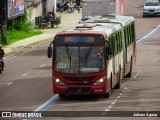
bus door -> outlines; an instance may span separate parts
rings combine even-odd
[[[115,38],[115,36],[113,35],[112,34],[111,38],[112,52],[113,60],[112,58],[113,63],[112,61],[113,70],[113,74],[115,74],[115,55],[116,51],[115,48],[116,50],[115,44],[116,46],[115,41],[116,43]]]

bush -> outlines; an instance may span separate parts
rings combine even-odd
[[[27,12],[26,11],[25,9],[24,15],[11,20],[8,22],[8,29],[12,31],[12,30],[16,29],[17,30],[28,32],[29,31],[33,31],[34,29],[34,25],[29,21]]]

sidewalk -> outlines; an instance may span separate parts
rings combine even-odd
[[[4,55],[7,56],[11,54],[19,52],[25,49],[38,44],[48,43],[52,41],[54,37],[54,35],[58,32],[63,30],[73,25],[76,25],[82,17],[81,11],[79,14],[76,10],[74,13],[66,13],[68,12],[61,13],[57,13],[61,15],[61,24],[59,24],[58,28],[54,27],[56,28],[49,28],[41,29],[41,32],[42,30],[44,34],[38,35],[28,38],[24,39],[7,46],[3,47],[4,50],[6,54]]]

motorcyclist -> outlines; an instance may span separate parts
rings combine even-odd
[[[2,71],[4,67],[4,60],[3,62],[4,53],[5,55],[3,48],[2,50],[2,45],[0,43],[0,62],[2,62]]]

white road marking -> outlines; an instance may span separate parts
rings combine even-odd
[[[47,64],[42,64],[42,65],[38,67],[42,67],[46,65]]]
[[[126,87],[123,89],[127,90],[129,88]]]
[[[10,82],[6,85],[10,85],[14,82]]]
[[[135,79],[139,76],[139,75],[141,71],[140,69],[137,74],[132,78]]]
[[[108,109],[111,109],[112,107],[113,106],[108,106]]]
[[[26,73],[22,75],[23,77],[29,74],[27,73]]]
[[[139,43],[148,37],[160,28],[160,25],[158,26],[152,31],[148,34],[136,42],[137,45]]]
[[[113,102],[110,104],[114,105],[117,103]]]
[[[136,79],[137,77],[138,76],[134,76],[133,79]]]
[[[105,109],[105,111],[109,111],[111,109]]]
[[[160,57],[158,57],[152,61],[155,62],[159,60],[160,58]]]
[[[117,99],[121,98],[119,97],[121,96],[117,96]]]
[[[118,95],[122,96],[124,94],[121,93]]]
[[[40,110],[45,106],[59,96],[56,94],[55,95],[43,104],[41,106],[34,110],[35,111],[39,111]]]

